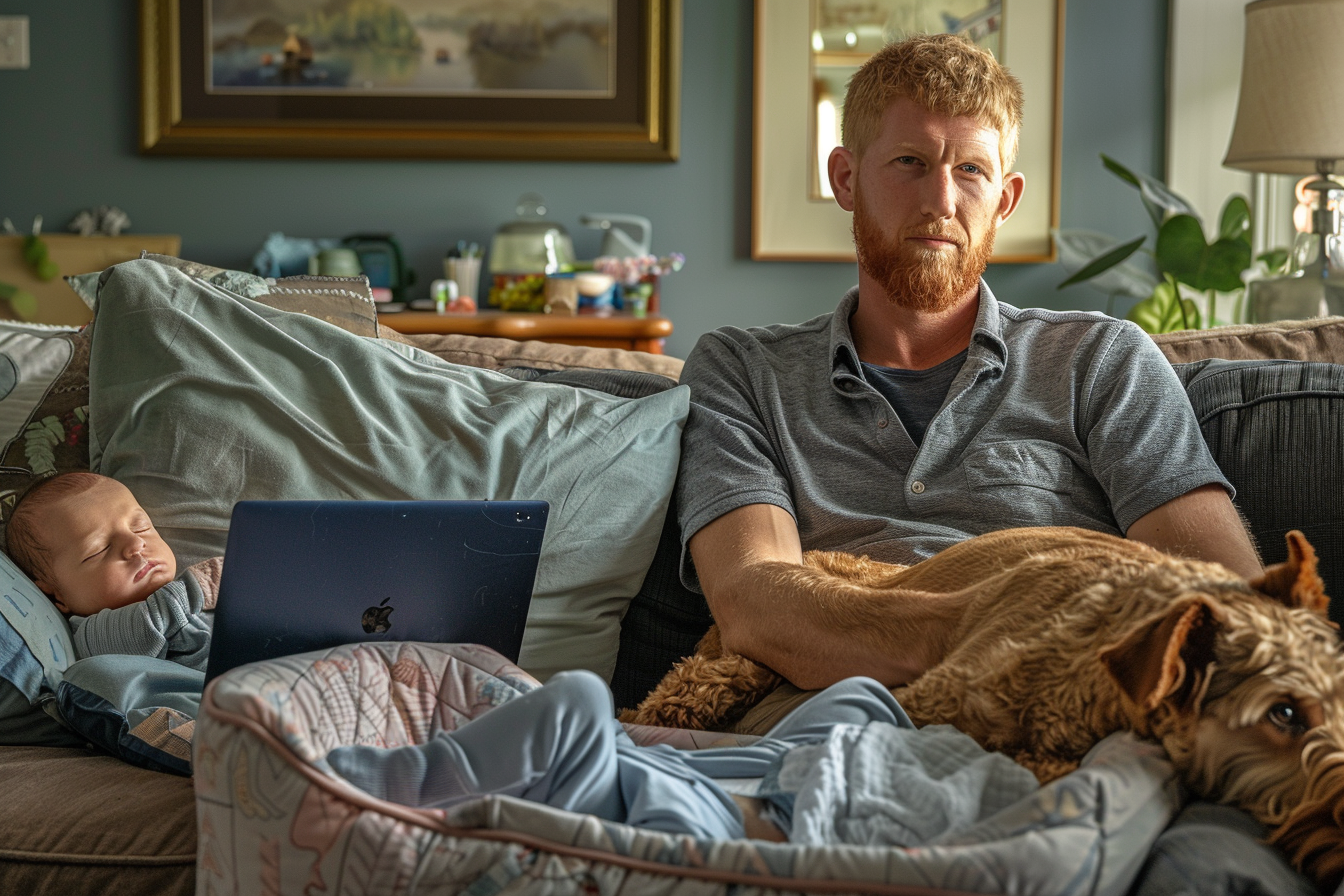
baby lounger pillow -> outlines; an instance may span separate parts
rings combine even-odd
[[[806,891],[810,881],[853,881],[853,891],[895,894],[916,886],[987,892],[1040,892],[1118,896],[1128,891],[1153,842],[1178,808],[1180,798],[1172,767],[1160,747],[1122,733],[1105,739],[1079,769],[936,847],[906,849],[841,845],[821,847],[751,841],[706,841],[643,830],[508,797],[491,796],[443,809],[415,809],[374,799],[333,774],[324,757],[337,745],[364,744],[395,747],[427,740],[537,686],[534,679],[486,648],[402,642],[353,645],[246,666],[223,675],[207,688],[198,719],[194,750],[200,854],[197,891],[248,894],[299,892],[319,880],[325,892],[387,896],[415,891],[541,894],[559,892],[741,894]],[[630,729],[637,742],[667,735],[668,729]],[[695,745],[689,737],[673,745]]]

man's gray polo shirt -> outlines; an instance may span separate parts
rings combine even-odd
[[[1232,491],[1205,445],[1189,402],[1170,365],[1149,337],[1134,324],[1095,313],[1020,309],[998,302],[982,280],[978,313],[966,359],[917,449],[885,398],[864,380],[848,322],[858,302],[857,289],[849,291],[835,311],[802,324],[712,331],[701,338],[688,358],[681,379],[693,390],[677,489],[683,543],[710,521],[743,505],[766,503],[786,508],[797,521],[803,549],[842,550],[896,563],[911,563],[976,534],[1019,526],[1077,526],[1120,535],[1147,512],[1199,486],[1216,483]],[[699,589],[687,552],[683,550],[683,581]]]

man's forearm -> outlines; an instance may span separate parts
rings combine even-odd
[[[825,571],[776,560],[744,567],[733,586],[709,599],[727,651],[739,653],[771,667],[800,688],[822,688],[851,675],[867,675],[891,687],[910,682],[941,659],[960,616],[960,604],[954,596],[897,589],[876,589],[857,584]]]
[[[725,649],[765,664],[801,688],[820,688],[852,675],[867,675],[892,687],[912,680],[941,658],[962,610],[960,596],[918,592],[907,589],[872,588],[832,572],[805,566],[796,525],[789,511],[774,505],[759,504],[740,507],[707,524],[690,538],[689,546],[704,593],[720,630]]]

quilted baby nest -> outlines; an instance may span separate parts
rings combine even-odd
[[[197,894],[438,894],[601,894],[928,893],[927,888],[984,893],[1121,894],[1127,890],[1153,842],[1180,805],[1173,772],[1161,749],[1124,734],[1106,739],[1089,755],[1084,767],[957,836],[952,845],[906,849],[842,846],[820,847],[750,841],[706,841],[642,830],[507,797],[488,797],[442,810],[415,809],[374,799],[336,776],[324,759],[332,747],[357,743],[394,747],[420,743],[540,684],[495,652],[476,646],[403,642],[355,645],[240,667],[214,681],[206,690],[193,743],[199,837]],[[631,728],[636,742],[668,741],[687,748],[716,737],[699,733]]]

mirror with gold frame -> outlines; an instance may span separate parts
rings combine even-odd
[[[1055,260],[1050,231],[1058,222],[1060,71],[1062,60],[1063,0],[768,0],[756,0],[752,258],[763,260],[854,260],[849,214],[833,202],[826,173],[826,158],[839,142],[843,95],[850,76],[878,48],[911,33],[947,31],[964,34],[999,57],[1024,84],[1026,107],[1016,168],[1026,175],[1028,186],[1021,205],[997,238],[994,262],[1038,262]]]

